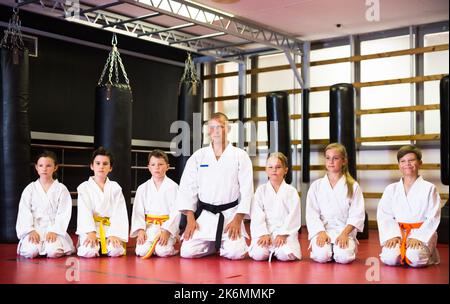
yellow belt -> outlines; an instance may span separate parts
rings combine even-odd
[[[104,226],[110,226],[110,221],[109,217],[103,217],[96,215],[94,215],[94,221],[98,223],[99,223],[100,233],[100,239],[101,253],[103,254],[107,254],[107,248],[106,239],[105,230]],[[125,241],[123,245],[125,250],[124,256],[125,254],[126,256],[126,244]]]
[[[170,218],[169,217],[168,215],[156,215],[146,214],[146,223],[148,224],[152,224],[161,225]],[[160,230],[155,237],[155,238],[149,250],[146,255],[141,258],[143,259],[147,259],[152,256],[156,247],[157,242],[159,241],[160,235]]]

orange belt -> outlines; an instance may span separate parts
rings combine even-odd
[[[145,219],[147,224],[154,224],[161,225],[170,218],[169,217],[168,215],[156,215],[146,214],[146,218]]]
[[[161,225],[170,218],[168,215],[156,215],[146,214],[146,223],[148,224],[152,224]],[[159,240],[160,234],[160,232],[158,232],[149,250],[146,255],[141,258],[143,259],[147,259],[153,255],[154,251]]]
[[[409,265],[411,265],[411,263],[407,257],[406,256],[406,244],[407,238],[411,231],[411,229],[416,229],[420,228],[423,223],[424,222],[420,222],[418,223],[399,223],[400,228],[402,236],[401,247],[400,245],[401,258],[401,262],[402,266],[405,262]]]

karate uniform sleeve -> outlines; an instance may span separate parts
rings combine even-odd
[[[430,189],[428,196],[428,201],[426,202],[428,206],[427,214],[426,215],[426,219],[423,223],[419,229],[413,229],[410,234],[408,238],[414,238],[419,240],[425,243],[428,243],[430,239],[438,228],[440,221],[441,212],[440,201],[440,197],[438,192],[434,184]]]
[[[358,232],[362,232],[364,228],[365,212],[364,197],[360,186],[357,183],[354,187],[354,191],[352,201],[349,210],[349,215],[346,224],[355,227]]]
[[[176,198],[177,198],[178,190],[178,186],[174,186],[171,190],[172,194],[168,196],[170,201],[169,203],[170,205],[170,209],[169,220],[165,222],[162,224],[162,228],[170,232],[173,237],[177,236],[179,232],[179,226],[181,218],[181,213],[178,208]]]
[[[268,230],[266,221],[266,217],[265,213],[263,209],[263,193],[262,188],[258,188],[255,194],[251,211],[251,218],[250,223],[251,237],[255,239],[261,237],[261,236],[270,234],[269,230]]]
[[[129,224],[126,205],[125,199],[122,192],[121,188],[117,188],[119,189],[115,189],[113,196],[114,201],[112,215],[110,218],[110,226],[109,235],[117,237],[124,242],[128,242],[128,234]]]
[[[317,189],[318,185],[317,184],[312,184],[309,190],[307,195],[306,208],[306,212],[305,216],[308,233],[308,239],[310,240],[321,231],[326,231],[323,223],[320,218],[320,210],[319,203],[316,196]]]
[[[278,232],[278,235],[290,235],[297,234],[301,226],[301,214],[300,199],[298,193],[295,189],[289,189],[288,204],[288,208],[289,212],[288,217],[281,228]]]
[[[377,220],[380,242],[383,247],[386,241],[395,237],[401,237],[401,232],[398,224],[391,209],[393,192],[393,188],[388,186],[385,190],[379,202],[377,209]]]
[[[137,232],[141,229],[145,230],[146,228],[144,201],[145,199],[145,190],[142,185],[137,189],[133,205],[131,222],[131,226],[130,237],[135,238],[133,237],[137,237],[138,233]]]
[[[20,240],[27,235],[31,231],[35,230],[33,216],[31,210],[31,186],[27,186],[22,193],[21,198],[19,204],[18,215],[16,225],[16,230],[17,236]]]
[[[63,187],[60,194],[58,207],[56,216],[55,221],[53,225],[49,227],[48,231],[53,232],[61,236],[66,236],[68,226],[71,218],[72,210],[72,199],[69,192],[66,187]]]
[[[252,163],[247,153],[242,150],[239,156],[238,179],[240,190],[240,201],[236,213],[242,213],[240,214],[250,215],[250,210],[253,197],[254,190],[253,185],[253,172]]]
[[[93,217],[93,211],[91,207],[92,205],[88,194],[88,190],[86,186],[82,184],[77,189],[78,194],[77,205],[77,229],[76,234],[80,235],[86,233],[96,231],[96,226]]]
[[[176,203],[179,211],[190,210],[195,212],[197,208],[199,187],[198,186],[198,171],[196,159],[195,160],[195,154],[189,158],[185,166],[180,182]]]

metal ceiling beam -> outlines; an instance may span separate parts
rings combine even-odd
[[[287,51],[296,54],[301,55],[301,49],[302,41],[292,36],[269,29],[263,27],[240,19],[223,14],[211,9],[189,2],[181,0],[122,0],[126,3],[140,7],[150,9],[172,17],[194,23],[220,32],[224,32],[230,35],[251,41],[284,51]]]
[[[219,33],[215,33],[199,36],[193,37],[188,39],[176,41],[170,42],[168,43],[171,45],[179,43],[182,43],[194,41],[204,39],[216,37],[226,35],[226,33],[220,32]]]
[[[159,33],[167,32],[169,31],[181,29],[194,26],[196,24],[192,23],[186,23],[188,24],[183,24],[167,28],[159,30],[154,31],[149,33],[141,34],[138,35],[138,37],[140,37],[144,35],[153,35]]]
[[[199,49],[199,51],[207,51],[217,49],[229,47],[234,47],[239,46],[246,45],[254,43],[254,42],[245,41],[245,42],[234,43],[218,45],[213,47],[203,48],[205,49]]]
[[[20,7],[30,4],[40,2],[40,0],[24,0],[20,1],[16,0],[16,7],[20,8]]]
[[[268,49],[279,50],[293,54],[301,54],[302,41],[286,34],[277,32],[228,15],[187,1],[177,0],[116,0],[97,6],[87,5],[77,0],[16,0],[17,6],[30,5],[39,5],[52,11],[62,11],[66,20],[116,32],[126,35],[182,49],[207,56],[211,56],[221,60],[227,58],[228,61],[239,61],[244,54],[257,54],[263,44]],[[107,9],[113,6],[123,5],[131,5],[148,10],[149,14],[136,17],[112,12]],[[177,26],[167,27],[151,23],[146,19],[163,15],[188,22]],[[198,35],[181,31],[179,30],[195,25],[215,31],[215,33],[204,35]],[[233,36],[246,41],[238,42],[219,40],[213,38],[225,35]],[[256,43],[256,48],[241,49],[237,46]]]
[[[96,11],[105,9],[110,7],[119,5],[123,3],[123,1],[119,0],[114,2],[113,2],[97,6],[93,7],[83,10],[80,11],[80,14],[83,14]],[[67,2],[71,2],[70,0]]]
[[[62,12],[61,16],[67,16],[66,20],[94,27],[112,31],[122,34],[169,46],[173,43],[173,47],[179,48],[187,51],[217,58],[221,60],[223,55],[228,55],[233,57],[237,57],[241,51],[237,48],[227,47],[228,48],[214,49],[219,44],[223,44],[223,42],[210,39],[206,39],[206,37],[199,38],[198,36],[179,31],[151,23],[147,21],[142,21],[143,17],[157,16],[155,14],[162,15],[158,12],[153,12],[147,15],[136,17],[119,14],[100,9],[97,7],[92,7],[88,5],[77,3],[78,14],[73,14],[74,10],[72,6],[74,1],[56,0],[46,0],[45,3],[42,1],[27,1],[26,4],[37,5],[55,12]],[[114,1],[101,6],[110,6],[124,4],[124,1]],[[212,51],[198,51],[204,48],[212,48]],[[23,1],[20,5],[26,5]],[[188,26],[184,23],[183,27]],[[39,2],[35,4],[32,3]]]
[[[112,27],[125,24],[127,23],[131,23],[135,21],[138,21],[155,17],[162,15],[159,13],[150,13],[152,14],[147,14],[139,17],[127,19],[116,23],[112,23],[104,26],[103,28],[110,27]]]

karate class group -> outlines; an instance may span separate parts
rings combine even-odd
[[[364,150],[355,97],[362,92],[356,83],[369,86],[411,83],[402,79],[362,82],[360,61],[404,55],[423,59],[424,52],[449,52],[446,44],[427,48],[419,38],[420,47],[366,55],[359,50],[363,41],[349,35],[353,54],[347,63],[359,62],[351,68],[352,81],[341,78],[325,88],[329,91],[329,136],[316,146],[324,175],[309,182],[311,152],[309,114],[310,94],[315,87],[309,83],[310,63],[322,63],[329,60],[310,61],[311,41],[302,45],[302,54],[276,48],[266,53],[239,48],[240,51],[248,51],[251,66],[238,65],[238,72],[216,69],[224,58],[241,59],[230,53],[211,62],[200,50],[214,50],[218,45],[207,45],[199,49],[182,48],[176,60],[164,57],[173,47],[195,41],[199,36],[172,42],[146,57],[136,56],[130,37],[106,34],[112,46],[98,81],[95,79],[95,103],[92,105],[93,130],[78,131],[79,125],[58,134],[76,137],[73,142],[81,142],[80,151],[90,151],[90,161],[83,164],[67,162],[61,142],[71,142],[65,138],[59,142],[55,129],[40,133],[51,134],[34,140],[28,120],[28,95],[37,100],[35,109],[42,108],[45,113],[56,100],[40,96],[41,83],[29,88],[29,72],[43,66],[46,73],[45,56],[29,59],[28,49],[24,45],[16,5],[1,44],[2,138],[0,231],[4,243],[14,243],[18,262],[32,264],[29,260],[61,261],[63,257],[81,257],[77,261],[106,261],[111,266],[111,258],[126,262],[147,263],[149,259],[169,262],[168,257],[178,256],[185,261],[212,256],[221,261],[248,260],[253,265],[257,261],[279,261],[278,265],[311,261],[315,268],[319,264],[341,264],[349,268],[357,264],[360,234],[368,240],[368,216],[365,198],[378,199],[376,207],[377,259],[389,269],[412,268],[443,269],[437,244],[441,234],[439,228],[448,230],[448,214],[444,225],[440,189],[422,176],[422,150],[431,147],[440,152],[441,184],[448,186],[448,75],[440,74],[427,80],[439,81],[439,105],[428,105],[423,99],[414,106],[440,111],[441,123],[439,136],[422,145],[420,132],[412,127],[411,134],[381,148],[396,149],[395,174],[401,177],[393,183],[387,181],[380,199],[377,192],[368,192],[371,185],[370,176],[362,188],[356,175],[356,149]],[[249,70],[259,69],[267,63],[258,62],[264,56],[284,54],[293,72],[294,88],[274,92],[257,87],[262,78],[255,77],[248,86],[251,91],[250,98],[244,83]],[[220,74],[239,75],[237,112],[220,103],[223,96],[213,92],[218,89],[205,81],[222,77]],[[246,133],[238,135],[238,144],[230,136],[233,123],[260,122],[264,118],[267,125],[267,143],[257,148],[260,136],[251,136],[248,146],[245,145]],[[175,155],[165,133],[160,138],[154,135],[176,120],[190,127],[182,142],[191,154]],[[84,37],[66,39],[63,43],[79,42],[80,50],[74,48],[74,56],[96,47],[103,50],[88,56],[92,66],[104,57],[105,42],[82,41]],[[133,70],[129,75],[145,82],[145,95],[140,81],[132,88],[119,52],[118,36]],[[260,111],[252,106],[249,114],[245,101],[254,103],[253,93],[265,96],[266,117],[257,117]],[[145,169],[130,161],[134,148],[147,147]],[[63,35],[34,31],[50,50]],[[293,126],[298,131],[291,113],[302,113],[300,144],[289,136]],[[416,28],[421,35],[439,33],[442,22]],[[90,167],[90,175],[68,172],[58,180],[61,168]],[[85,107],[94,98],[73,97],[83,109],[82,124],[88,124]],[[410,123],[424,123],[423,109],[400,109],[399,111],[423,111]],[[294,163],[302,175],[300,188],[292,177]],[[294,112],[287,97],[301,87],[301,94],[296,93]],[[265,167],[255,168],[251,146]],[[110,5],[132,5],[139,1],[119,1]],[[169,32],[178,26],[159,27],[159,32]],[[114,26],[103,24],[104,28],[121,26],[128,23],[120,20]],[[147,132],[144,137],[135,136],[136,129]],[[30,162],[38,178],[30,178]],[[76,141],[85,134],[94,140]],[[83,13],[92,13],[99,9],[93,6]],[[208,106],[202,95],[209,90]],[[257,177],[255,171],[264,171],[264,178]],[[137,172],[131,188],[131,172]],[[251,45],[262,42],[246,38]],[[175,110],[176,116],[160,112]],[[48,119],[50,127],[61,126]],[[200,121],[199,128],[195,128],[197,113]],[[153,83],[146,82],[150,70]],[[82,73],[73,79],[89,78]],[[424,87],[416,87],[418,97]],[[169,172],[174,166],[176,179]],[[366,148],[376,155],[378,149]],[[78,162],[82,155],[71,156]],[[301,58],[302,69],[295,60]],[[375,37],[384,31],[370,33]]]
[[[165,257],[179,254],[184,258],[198,258],[217,253],[228,259],[237,260],[249,257],[256,260],[270,260],[274,257],[281,261],[302,260],[298,232],[301,226],[301,211],[298,191],[283,180],[288,170],[287,157],[281,152],[270,153],[266,163],[267,183],[259,186],[254,195],[252,163],[247,153],[231,144],[227,138],[230,127],[226,114],[217,112],[208,120],[208,132],[211,144],[198,150],[187,161],[179,186],[165,174],[170,167],[166,153],[160,150],[151,151],[148,158],[148,169],[153,177],[138,187],[133,207],[130,233],[126,205],[120,184],[107,178],[114,167],[114,156],[101,146],[93,152],[90,167],[94,175],[78,186],[77,246],[73,244],[67,230],[71,215],[71,197],[66,187],[55,179],[54,175],[59,166],[54,152],[46,151],[37,157],[35,168],[40,178],[29,184],[21,196],[16,228],[19,241],[17,254],[31,259],[41,255],[54,258],[76,253],[80,257],[90,258],[104,255],[115,257],[126,255],[126,247],[129,237],[137,237],[135,255],[146,259],[154,255]],[[387,265],[407,265],[418,267],[439,263],[439,254],[436,248],[438,227],[440,220],[440,198],[435,186],[418,175],[423,156],[420,149],[411,144],[398,149],[397,158],[402,177],[399,181],[387,186],[379,203],[377,214],[381,250],[380,260]],[[343,264],[350,263],[356,259],[358,243],[356,234],[363,231],[365,215],[363,192],[348,170],[348,157],[345,147],[338,143],[331,143],[324,149],[326,175],[313,182],[307,194],[306,219],[311,259],[322,264],[332,261]],[[250,219],[251,243],[247,245],[248,235],[243,221],[246,217]],[[185,224],[180,226],[182,214],[186,216]]]

